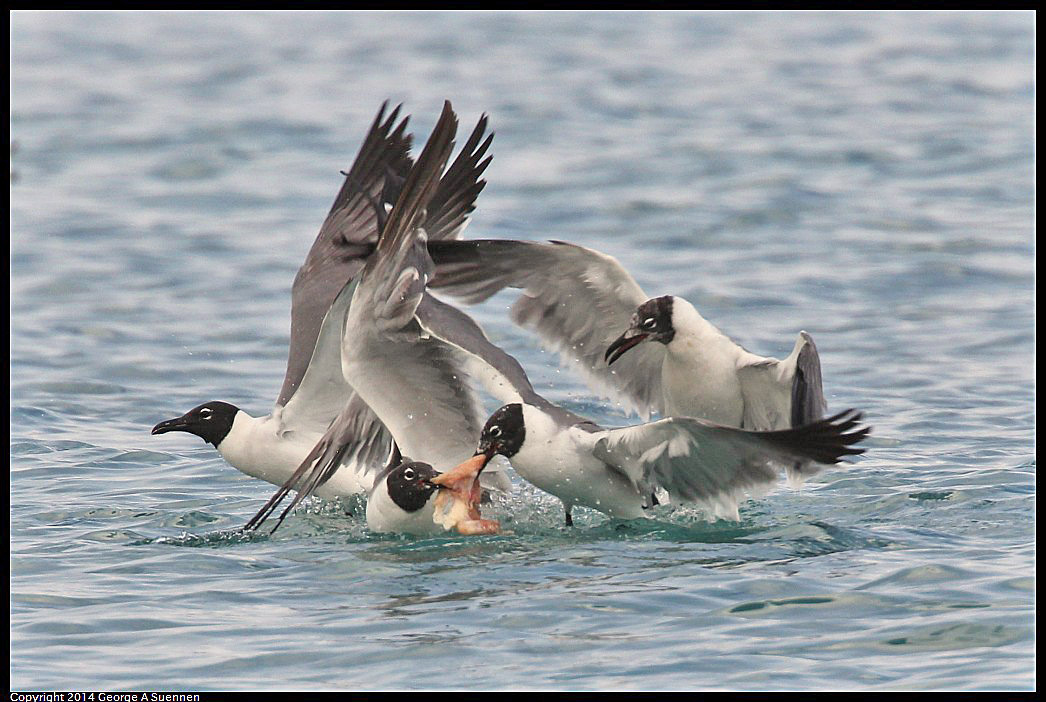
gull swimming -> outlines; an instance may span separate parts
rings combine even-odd
[[[500,532],[500,524],[494,520],[483,519],[479,512],[480,489],[477,478],[487,463],[483,457],[465,462],[447,473],[439,473],[430,464],[412,461],[397,454],[377,476],[367,498],[366,515],[368,528],[376,532],[393,532],[417,535],[438,535],[451,530],[463,535],[495,534]]]

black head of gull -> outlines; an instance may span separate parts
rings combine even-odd
[[[386,489],[391,500],[400,508],[409,513],[416,512],[426,506],[430,498],[439,488],[430,481],[439,474],[431,465],[421,462],[405,461],[391,470],[385,480]]]
[[[488,420],[482,430],[476,455],[484,454],[490,459],[495,455],[500,454],[508,458],[516,454],[522,446],[526,436],[526,431],[521,403],[512,403],[499,408]]]
[[[674,339],[676,333],[672,319],[674,296],[667,295],[661,297],[649,299],[637,308],[636,312],[632,315],[628,329],[607,348],[604,357],[608,365],[612,364],[631,348],[645,341],[655,341],[666,345]]]
[[[235,406],[229,403],[221,401],[212,401],[203,404],[176,418],[158,423],[151,429],[151,434],[155,435],[175,431],[181,431],[197,435],[212,445],[216,447],[226,438],[232,428],[236,415],[240,410]]]

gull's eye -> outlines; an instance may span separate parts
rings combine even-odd
[[[498,425],[493,425],[488,431],[488,435],[495,438],[502,436],[502,431]]]
[[[201,417],[205,419],[210,419],[212,414],[213,414],[213,410],[209,408],[203,408],[200,412]]]
[[[403,475],[406,480],[413,480],[415,477],[415,472],[412,468],[408,468],[404,470]]]
[[[653,317],[647,317],[641,324],[641,329],[652,330],[656,327],[656,319]]]

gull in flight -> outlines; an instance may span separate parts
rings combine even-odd
[[[623,266],[611,256],[580,246],[558,241],[469,240],[430,242],[429,249],[438,269],[430,288],[470,304],[482,302],[507,286],[523,290],[509,312],[514,323],[531,330],[583,374],[589,384],[647,418],[651,415],[696,417],[727,426],[763,430],[797,427],[822,418],[825,408],[819,357],[811,335],[801,331],[791,353],[783,360],[759,356],[742,348],[700,315],[693,305],[679,296],[666,296],[650,299]]]

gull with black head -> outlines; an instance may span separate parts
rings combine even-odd
[[[501,528],[497,521],[482,519],[478,506],[480,495],[478,478],[486,464],[485,460],[466,462],[446,473],[440,473],[427,463],[401,459],[398,455],[376,476],[373,488],[368,495],[366,514],[368,529],[377,532],[391,532],[418,535],[439,535],[451,530],[463,535],[498,534]]]
[[[595,250],[560,241],[468,240],[430,243],[429,249],[439,272],[430,287],[469,304],[480,303],[506,287],[523,290],[509,312],[514,322],[535,332],[545,344],[558,351],[562,359],[580,370],[590,385],[646,418],[654,411],[663,416],[689,416],[756,431],[797,427],[821,418],[826,408],[818,352],[809,333],[800,332],[790,354],[782,361],[749,353],[704,318],[689,301],[677,296],[650,298],[616,259]]]
[[[507,404],[495,412],[485,424],[476,453],[487,461],[499,454],[508,458],[518,475],[561,500],[566,508],[566,525],[572,525],[572,508],[581,505],[620,519],[640,518],[666,494],[670,501],[696,503],[722,518],[739,520],[738,506],[746,494],[757,497],[774,486],[784,471],[796,484],[820,471],[820,466],[836,464],[845,456],[861,454],[865,449],[852,447],[867,436],[871,428],[858,426],[862,415],[852,409],[796,428],[768,431],[751,431],[688,417],[674,417],[623,428],[607,429],[581,418],[569,419],[542,406],[523,402]]]

